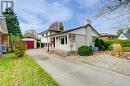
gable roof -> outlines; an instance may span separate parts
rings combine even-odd
[[[7,26],[6,22],[6,18],[4,17],[0,17],[0,31],[4,34],[8,34]]]
[[[101,36],[90,24],[86,24],[88,25],[78,27],[73,29],[68,30],[55,34],[49,36],[61,35],[59,34],[61,34],[70,32],[76,30],[83,28],[87,28],[89,25],[91,27],[94,32],[95,32],[100,36]]]
[[[117,35],[105,33],[100,33],[101,37],[108,36],[117,36]]]
[[[123,33],[129,40],[130,38],[130,33],[128,32],[124,33]]]

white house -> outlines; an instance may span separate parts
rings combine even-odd
[[[128,32],[124,33],[121,33],[119,37],[118,36],[118,40],[126,40],[130,39],[130,33]]]
[[[43,43],[43,46],[46,47],[47,47],[47,44],[50,43],[51,43],[51,41],[49,37],[46,37],[53,34],[57,34],[58,33],[63,32],[63,30],[60,30],[60,27],[59,22],[55,22],[51,24],[47,30],[40,33],[39,32],[38,38],[42,39],[41,40],[41,43]]]
[[[90,46],[88,45],[94,46],[95,42],[95,39],[99,37],[101,35],[89,24],[91,23],[87,23],[86,25],[72,29],[65,31],[55,34],[48,36],[48,39],[49,37],[51,42],[49,48],[54,50],[58,50],[66,52],[75,51],[77,51],[79,47],[83,45],[87,45]]]

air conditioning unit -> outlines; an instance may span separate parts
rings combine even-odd
[[[1,49],[3,54],[4,53],[6,52],[6,45],[0,45],[0,51]]]

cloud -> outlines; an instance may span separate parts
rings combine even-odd
[[[41,1],[33,0],[16,0],[16,12],[18,15],[18,17],[20,21],[20,25],[22,29],[22,31],[24,31],[28,29],[36,29],[38,31],[40,30],[41,32],[41,28],[45,28],[43,29],[42,30],[42,31],[46,29],[50,23],[54,22],[55,21],[69,21],[72,17],[73,13],[72,13],[71,9],[68,8],[62,4],[58,3],[59,2],[50,3],[45,0],[39,0]]]
[[[100,0],[75,0],[75,2],[85,7],[87,7],[91,8],[95,6]]]

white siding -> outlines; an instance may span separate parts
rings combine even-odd
[[[123,34],[122,34],[117,38],[120,40],[127,40],[128,38]]]
[[[84,30],[87,28],[82,28],[75,30],[68,33],[75,34],[79,34],[86,35],[86,31]]]
[[[85,42],[86,38],[85,40],[86,37],[82,35],[76,35],[76,42],[75,40],[76,46],[76,50],[74,51],[78,50],[79,47],[86,44],[86,40]]]

